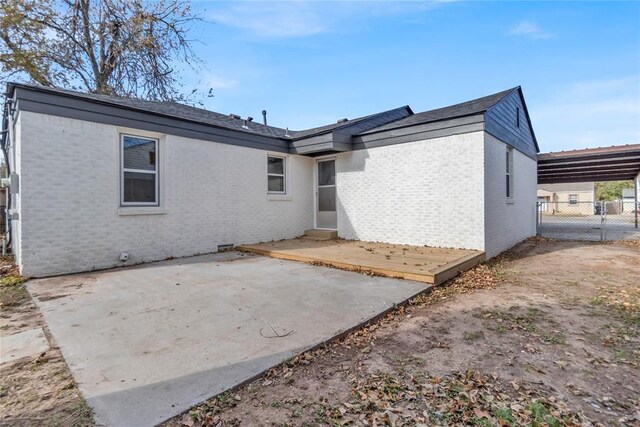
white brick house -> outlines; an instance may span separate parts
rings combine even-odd
[[[483,250],[488,258],[535,234],[536,160],[538,148],[520,87],[453,106],[415,114],[408,106],[305,131],[291,131],[178,104],[148,102],[11,83],[3,120],[3,142],[13,177],[10,224],[12,248],[24,276],[43,276],[98,269],[217,251],[218,247],[297,237],[312,228],[335,229],[341,238]],[[127,261],[119,260],[122,253],[129,254]]]

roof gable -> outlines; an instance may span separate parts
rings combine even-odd
[[[511,92],[504,96],[497,102],[486,110],[484,114],[485,126],[485,131],[507,144],[530,157],[536,160],[539,149],[528,111],[521,88],[516,86]]]

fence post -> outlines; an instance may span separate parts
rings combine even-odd
[[[601,231],[601,242],[604,242],[605,238],[605,218],[607,206],[605,201],[600,201],[601,225],[600,229]]]
[[[637,230],[638,226],[638,212],[640,209],[640,207],[638,203],[638,193],[639,189],[638,187],[638,183],[640,179],[640,173],[634,180],[634,201],[635,223],[635,227]]]
[[[540,202],[536,202],[536,207],[535,205],[536,212],[535,216],[536,224],[536,236],[538,236],[540,235],[539,230],[539,222],[541,217],[540,212]]]

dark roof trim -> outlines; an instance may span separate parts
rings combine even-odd
[[[492,106],[498,103],[505,97],[511,93],[517,88],[514,88],[472,100],[440,108],[417,113],[403,120],[399,120],[390,124],[373,129],[367,133],[383,132],[388,130],[404,128],[416,125],[472,116],[485,112]]]
[[[378,121],[379,125],[388,123],[394,119],[392,118],[390,120],[378,120],[381,118],[397,115],[400,111],[402,115],[398,118],[402,118],[414,114],[411,108],[407,105],[394,109],[357,118],[310,129],[298,131],[293,131],[292,140],[299,140],[307,138],[330,133],[342,129],[353,127],[363,123],[370,123]],[[372,126],[365,125],[364,129],[370,129]]]
[[[287,140],[238,131],[157,114],[144,112],[120,106],[97,102],[88,99],[78,98],[40,91],[34,91],[17,85],[14,89],[14,97],[17,101],[20,110],[100,123],[105,124],[165,133],[173,135],[253,148],[288,153],[290,144]]]
[[[17,88],[45,94],[50,94],[66,98],[79,99],[98,104],[118,107],[127,110],[144,112],[150,114],[221,128],[254,135],[255,134],[268,137],[284,139],[288,139],[286,130],[284,129],[252,122],[245,123],[242,119],[233,118],[223,114],[174,102],[161,102],[151,101],[98,94],[84,93],[44,86],[15,83],[8,83],[8,91],[12,93]],[[247,128],[243,127],[246,123]]]
[[[388,130],[383,132],[369,133],[355,136],[353,140],[353,148],[358,150],[418,141],[474,132],[480,132],[484,130],[483,114],[475,114],[477,115],[463,117],[430,123]]]
[[[270,127],[260,130],[256,127],[250,131],[236,129],[237,124],[224,115],[173,103],[158,103],[99,95],[85,94],[52,88],[11,83],[7,87],[20,110],[144,130],[245,147],[292,154],[314,155],[370,148],[473,132],[486,131],[485,112],[517,89],[524,105],[523,95],[519,87],[453,106],[416,114],[407,106],[351,120],[304,131],[290,131],[286,138],[278,133],[287,134],[283,129]],[[524,109],[529,125],[530,119],[525,105]],[[5,111],[3,122],[7,120]]]
[[[369,116],[349,122],[344,122],[332,127],[332,129],[325,129],[320,133],[311,135],[304,138],[294,138],[291,142],[291,153],[298,154],[310,155],[319,153],[348,151],[353,149],[354,136],[364,131],[410,116],[414,112],[407,106],[402,107]]]

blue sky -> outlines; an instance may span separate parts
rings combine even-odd
[[[224,113],[235,113],[261,120],[261,109],[268,109],[269,124],[296,129],[320,126],[344,117],[352,118],[408,104],[417,112],[461,102],[516,86],[522,86],[542,152],[640,142],[640,2],[464,2],[450,1],[428,2],[195,2],[194,7],[204,21],[193,27],[191,36],[200,41],[195,49],[204,62],[197,72],[188,73],[185,78],[188,84],[213,89],[215,97],[206,101],[206,108]]]

